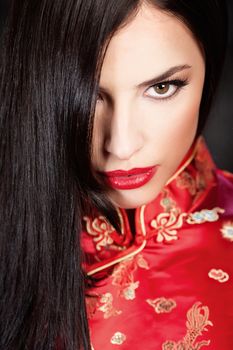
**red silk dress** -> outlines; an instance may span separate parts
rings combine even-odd
[[[84,230],[82,234],[82,245],[86,255],[85,269],[88,274],[98,280],[86,293],[86,301],[92,346],[94,350],[132,349],[137,350],[192,350],[197,349],[220,350],[233,350],[233,175],[217,169],[205,145],[203,138],[199,138],[191,148],[176,172],[153,202],[135,209],[135,233],[131,232],[125,209],[118,208],[121,225],[121,232],[116,232],[112,226],[100,215],[94,218],[84,217]]]

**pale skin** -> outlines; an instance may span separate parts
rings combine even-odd
[[[96,171],[126,170],[158,165],[158,170],[149,182],[139,188],[127,190],[109,189],[107,194],[114,205],[123,208],[130,209],[138,207],[151,201],[156,197],[175,172],[188,151],[195,138],[198,123],[199,111],[205,75],[205,62],[198,44],[190,31],[183,23],[173,16],[166,14],[153,6],[143,5],[135,17],[124,27],[117,32],[110,41],[102,67],[100,79],[100,92],[96,107],[94,127],[94,141],[93,166]],[[185,85],[181,87],[172,84],[158,85],[169,80],[178,80],[185,81]],[[172,69],[168,77],[162,79],[150,84],[144,82],[151,80]]]

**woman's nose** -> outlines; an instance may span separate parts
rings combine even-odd
[[[105,151],[120,160],[129,160],[137,152],[142,148],[143,144],[143,140],[140,126],[137,123],[136,118],[133,118],[132,112],[128,107],[127,110],[118,109],[113,111],[109,125],[107,128],[106,138],[104,143]]]

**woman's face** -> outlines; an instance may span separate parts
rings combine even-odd
[[[95,171],[100,172],[109,184],[108,196],[115,205],[124,208],[134,208],[152,201],[158,194],[169,179],[174,173],[189,149],[195,137],[198,121],[199,109],[202,93],[205,71],[205,63],[198,45],[188,28],[176,18],[150,6],[143,5],[135,18],[126,26],[117,32],[110,42],[103,64],[100,78],[99,91],[99,98],[97,102],[94,125],[93,150],[93,164]],[[131,172],[109,173],[118,170]]]

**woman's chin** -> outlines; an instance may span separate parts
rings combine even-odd
[[[158,193],[144,191],[141,189],[133,190],[127,190],[111,191],[109,194],[109,198],[111,202],[112,202],[114,206],[126,209],[133,209],[149,203],[153,200],[154,200],[157,194]]]

